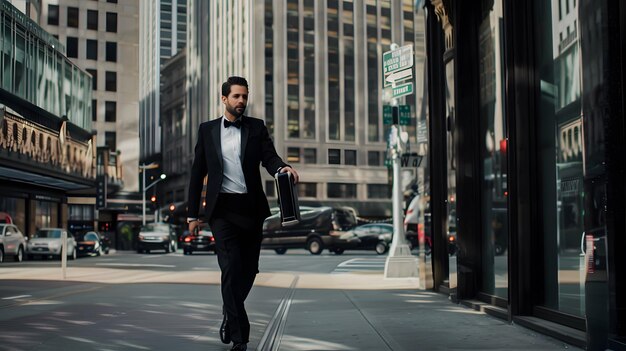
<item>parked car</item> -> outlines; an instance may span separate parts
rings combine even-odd
[[[2,223],[0,226],[0,263],[4,262],[5,256],[13,256],[15,261],[22,262],[24,257],[24,253],[26,248],[26,238],[16,226],[10,223]]]
[[[182,238],[181,243],[182,241],[183,253],[186,255],[191,255],[195,252],[200,251],[206,251],[216,253],[215,239],[211,230],[207,227],[199,230],[197,234],[186,232]]]
[[[137,246],[137,252],[141,253],[145,252],[149,254],[151,250],[163,250],[167,253],[177,251],[177,239],[176,234],[169,224],[163,223],[149,223],[141,227],[138,237]]]
[[[343,249],[351,244],[341,235],[346,231],[356,226],[357,220],[353,212],[342,208],[324,207],[300,208],[301,216],[300,222],[294,225],[282,226],[279,212],[265,219],[263,226],[263,233],[262,248],[269,249],[274,249],[277,254],[284,254],[289,248],[305,248],[312,254],[319,255],[326,248],[332,252]]]
[[[26,252],[29,259],[39,256],[45,257],[50,256],[62,257],[63,253],[62,233],[67,233],[67,252],[66,254],[69,259],[73,260],[77,257],[76,242],[72,234],[61,228],[43,228],[37,230],[31,239],[29,239]]]
[[[80,233],[75,235],[75,239],[77,243],[77,256],[84,256],[93,255],[100,256],[104,253],[105,254],[109,254],[109,246],[97,232],[93,231],[87,231],[89,232]]]
[[[358,226],[348,231],[344,235],[345,238],[350,240],[351,245],[345,249],[356,250],[375,250],[377,254],[381,255],[386,253],[391,245],[393,232],[393,225],[386,223],[372,223]],[[344,250],[336,250],[335,254],[341,254]]]

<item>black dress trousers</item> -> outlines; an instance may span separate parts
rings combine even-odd
[[[221,271],[221,287],[224,309],[227,317],[232,339],[234,343],[245,343],[249,342],[250,326],[244,303],[253,285],[259,266],[260,245],[262,238],[262,223],[263,219],[259,218],[257,207],[253,196],[246,194],[239,194],[219,193],[215,209],[209,223],[211,229],[215,238],[218,261]]]

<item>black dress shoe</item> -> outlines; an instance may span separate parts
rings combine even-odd
[[[247,343],[235,343],[231,349],[231,351],[246,351],[247,349]]]
[[[223,320],[221,325],[219,333],[221,341],[225,344],[229,344],[231,341],[231,335],[226,314],[223,315]]]

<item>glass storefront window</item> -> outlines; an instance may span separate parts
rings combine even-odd
[[[506,299],[508,298],[508,234],[507,173],[507,129],[504,105],[504,79],[503,70],[504,50],[503,15],[502,0],[494,1],[490,11],[485,12],[479,28],[479,71],[481,131],[482,184],[481,188],[482,196],[482,258],[482,285],[481,289],[484,293]]]
[[[540,88],[538,92],[537,131],[540,173],[539,177],[543,231],[544,288],[542,306],[576,316],[584,316],[584,256],[580,256],[580,244],[584,229],[583,224],[583,119],[581,107],[581,92],[578,17],[578,2],[574,0],[536,0],[534,4],[537,16],[536,51],[537,70],[540,81]]]
[[[44,228],[49,228],[58,227],[58,211],[59,207],[58,203],[53,202],[41,201],[36,201],[35,221],[35,225],[37,229]]]
[[[15,224],[22,233],[26,234],[25,222],[25,218],[26,200],[21,198],[17,198],[7,197],[0,196],[0,218],[3,221],[7,221],[7,214],[11,219],[12,223]]]

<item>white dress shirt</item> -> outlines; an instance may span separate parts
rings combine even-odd
[[[223,161],[223,179],[221,192],[226,193],[247,193],[247,189],[241,163],[241,129],[233,126],[226,128],[224,125],[225,116],[223,116],[220,125],[222,155]]]

